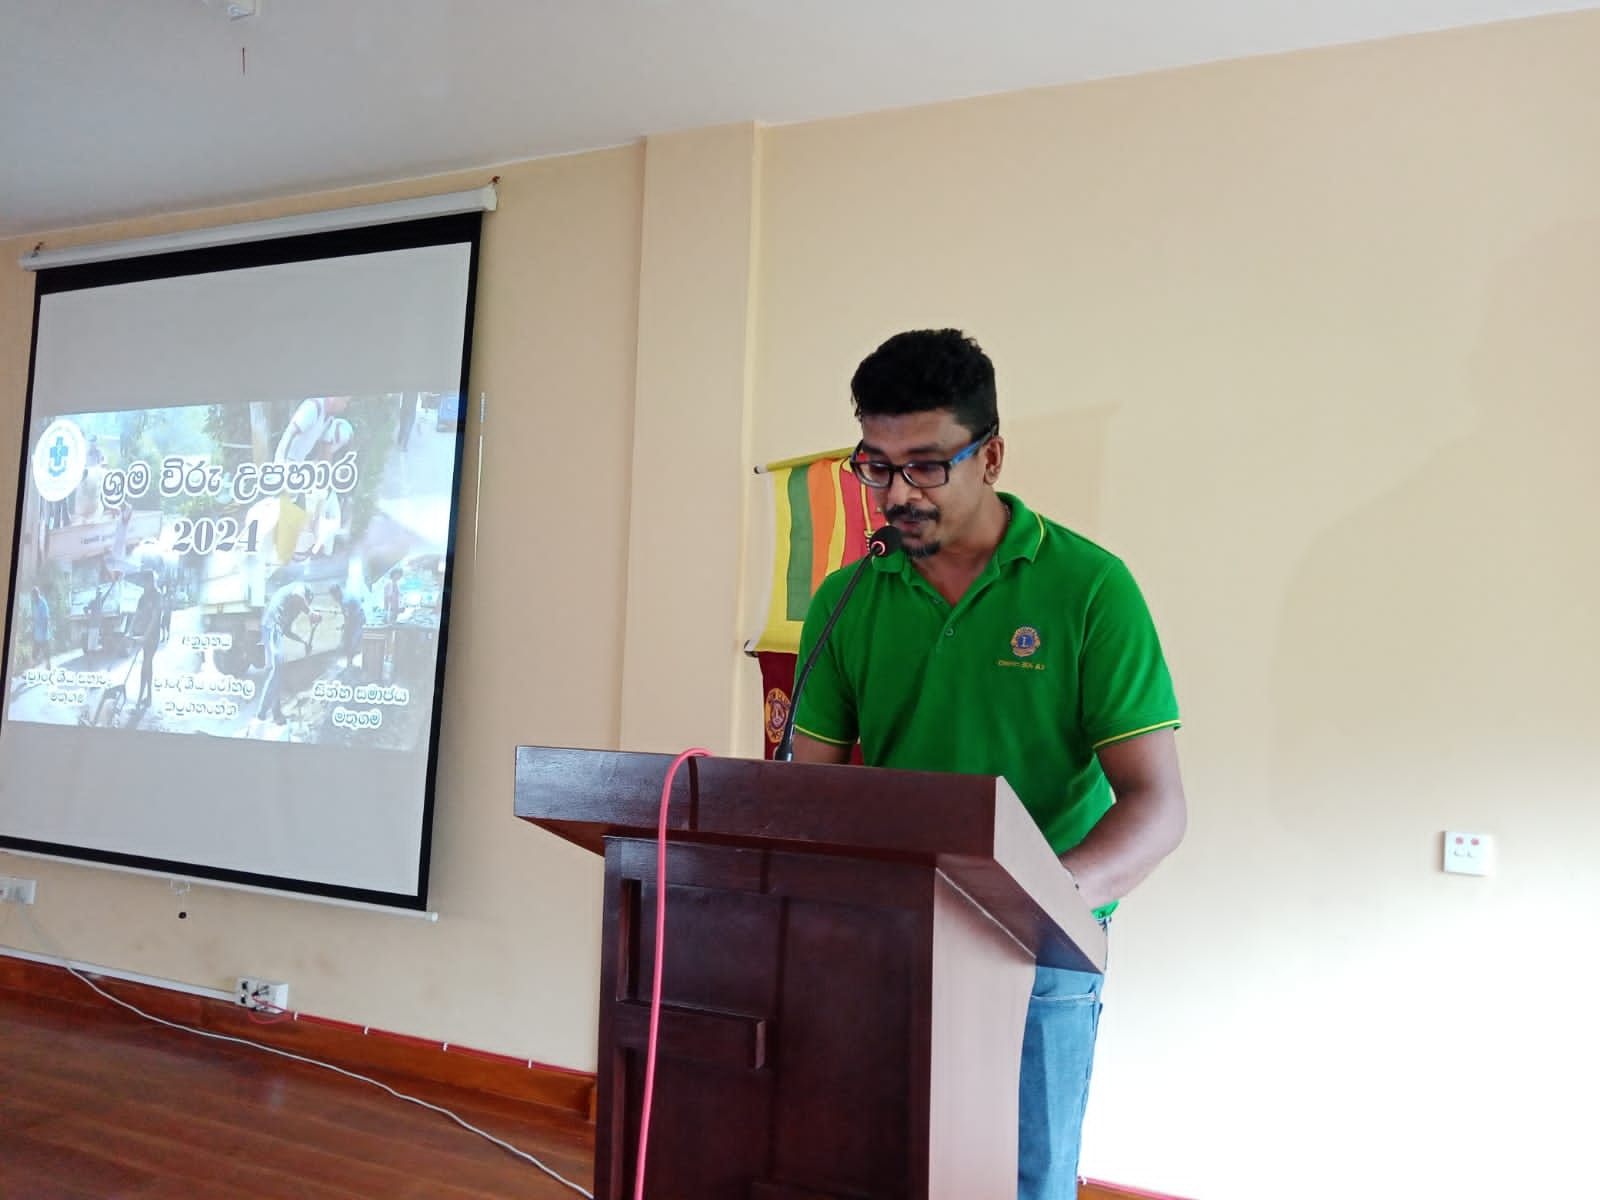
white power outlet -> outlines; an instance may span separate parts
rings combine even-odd
[[[1443,856],[1442,868],[1445,872],[1481,876],[1493,874],[1495,861],[1494,840],[1490,835],[1453,831],[1446,831],[1442,836]]]
[[[283,1012],[288,1010],[288,984],[254,977],[238,977],[235,994],[237,1004],[260,1011]]]
[[[36,880],[0,876],[0,902],[30,905],[35,904]]]

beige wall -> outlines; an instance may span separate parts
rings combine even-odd
[[[596,864],[509,818],[511,746],[523,742],[756,751],[754,668],[737,657],[738,523],[750,463],[851,439],[845,380],[858,357],[899,327],[959,323],[985,341],[999,367],[1011,487],[1128,558],[1161,620],[1188,721],[1180,738],[1194,810],[1188,843],[1119,913],[1084,1167],[1091,1175],[1217,1200],[1419,1195],[1494,1197],[1586,1186],[1586,1085],[1600,1070],[1589,1010],[1600,980],[1586,953],[1600,912],[1596,721],[1600,386],[1600,15],[1590,14],[799,126],[709,131],[504,171],[501,209],[487,220],[473,385],[491,400],[477,551],[464,538],[435,854],[437,926],[205,889],[181,926],[164,883],[42,865],[38,918],[74,956],[216,986],[246,968],[288,977],[306,1010],[591,1068]],[[29,289],[8,263],[27,240],[0,249],[1,441],[19,429]],[[1436,842],[1447,826],[1493,833],[1502,861],[1491,879],[1442,876]],[[699,574],[678,580],[661,544],[676,509]],[[32,944],[17,918],[0,914],[0,942]]]

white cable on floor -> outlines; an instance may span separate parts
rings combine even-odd
[[[328,1070],[351,1079],[371,1085],[397,1098],[445,1116],[466,1130],[481,1137],[531,1165],[588,1200],[593,1200],[593,1194],[555,1172],[537,1159],[507,1142],[471,1124],[447,1109],[403,1093],[379,1081],[331,1064],[242,1038],[206,1031],[151,1015],[104,990],[70,964],[68,956],[58,955],[69,972],[97,993],[117,1005],[153,1023],[208,1039],[237,1044],[266,1053]],[[24,908],[22,914],[42,945],[54,945],[52,941]]]

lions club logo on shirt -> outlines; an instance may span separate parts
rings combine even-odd
[[[1024,659],[1029,658],[1039,650],[1041,644],[1039,632],[1031,626],[1022,626],[1015,631],[1010,642],[1011,650],[1016,657]]]

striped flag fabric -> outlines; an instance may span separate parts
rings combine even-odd
[[[765,615],[760,633],[746,643],[746,650],[760,661],[763,680],[763,715],[766,755],[770,757],[779,740],[787,718],[801,632],[811,597],[827,574],[864,556],[874,524],[875,507],[870,494],[849,470],[849,448],[778,461],[757,470],[770,485],[762,490],[768,505],[767,526],[772,532],[772,566],[766,603],[758,610]]]

